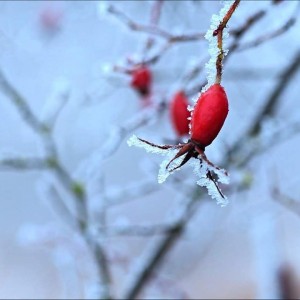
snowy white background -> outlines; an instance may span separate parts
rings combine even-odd
[[[124,62],[127,56],[139,55],[147,35],[131,31],[113,16],[99,14],[97,1],[27,2],[0,1],[0,68],[10,82],[27,100],[34,113],[41,118],[47,114],[47,106],[55,99],[54,90],[60,84],[67,85],[69,100],[58,118],[54,131],[55,141],[64,165],[74,177],[81,163],[104,144],[114,127],[122,124],[142,110],[138,96],[130,87],[128,75],[103,73],[103,66]],[[287,140],[258,155],[240,170],[230,169],[234,188],[235,178],[247,176],[252,178],[251,186],[242,192],[230,193],[230,204],[223,209],[207,196],[191,221],[183,238],[170,253],[160,273],[191,297],[210,298],[224,297],[237,298],[258,296],[269,283],[274,264],[264,262],[273,256],[281,262],[289,262],[300,276],[300,261],[299,216],[273,201],[271,191],[277,185],[283,193],[297,200],[300,194],[298,180],[300,139],[296,132]],[[78,259],[85,257],[75,248],[76,241],[64,246],[68,230],[43,195],[43,182],[51,176],[38,171],[23,172],[6,170],[1,172],[0,247],[0,298],[82,298],[90,270]],[[280,78],[280,74],[299,50],[299,22],[287,32],[258,47],[232,55],[225,66],[223,82],[230,102],[229,116],[217,140],[206,150],[211,161],[221,161],[223,150],[240,138]],[[114,207],[108,213],[108,222],[120,224],[144,224],[159,223],[174,213],[173,208],[178,195],[187,191],[178,184],[156,185],[157,168],[161,158],[136,148],[128,148],[125,136],[115,153],[100,166],[94,161],[93,168],[102,172],[105,188],[112,192],[147,179],[156,191],[151,193],[142,192],[134,201]],[[155,97],[170,96],[182,85],[180,79],[193,63],[207,59],[207,41],[176,44],[152,67]],[[39,139],[24,123],[7,97],[0,92],[1,119],[0,128],[0,140],[2,156],[18,157],[35,156],[42,153]],[[160,26],[175,33],[188,32],[205,32],[209,27],[211,15],[220,9],[220,2],[204,1],[165,1]],[[250,41],[281,26],[296,9],[296,2],[287,1],[275,7],[268,1],[243,1],[228,25],[232,28],[238,27],[252,13],[265,8],[269,12],[244,37],[243,42]],[[265,123],[265,139],[276,128],[300,119],[299,92],[299,71],[282,95],[275,118]],[[131,237],[114,237],[105,241],[110,252],[122,253],[131,264],[140,256],[149,238]],[[167,112],[161,119],[133,133],[156,142],[175,138]],[[118,1],[112,3],[137,22],[148,22],[152,2]],[[51,32],[42,25],[41,15],[47,8],[62,12],[59,30]],[[117,294],[127,277],[119,262],[114,259],[115,290]],[[191,190],[195,188],[195,178],[188,168],[177,175],[186,179]],[[101,198],[94,197],[89,205],[96,211],[101,205]],[[60,234],[63,246],[54,245]],[[206,74],[201,73],[195,80],[201,82]]]

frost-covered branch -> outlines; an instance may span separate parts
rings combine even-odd
[[[224,31],[227,25],[228,21],[229,21],[240,2],[240,0],[235,0],[228,9],[228,5],[225,6],[220,13],[220,18],[225,13],[222,20],[221,21],[216,29],[214,28],[216,21],[220,21],[218,19],[214,20],[213,19],[213,24],[211,26],[213,32],[209,31],[207,32],[206,36],[209,41],[212,39],[211,35],[212,33],[212,36],[217,38],[217,43],[216,45],[218,49],[218,54],[216,60],[216,74],[215,83],[221,83],[222,74],[223,70],[223,60],[227,53],[228,52],[223,49],[223,40],[225,35],[225,38],[228,33]],[[210,50],[212,54],[211,62],[213,62],[215,58],[214,57],[214,46],[215,48],[214,42],[211,42]]]
[[[227,54],[223,58],[223,64],[234,54],[240,45],[240,41],[245,34],[266,14],[267,10],[263,10],[255,13],[245,20],[245,22],[237,29],[230,31],[230,35],[232,32],[233,41],[228,48]],[[204,59],[200,63],[195,65],[184,78],[186,85],[190,81],[197,77],[204,68]],[[186,90],[186,94],[192,96],[198,93],[205,86],[206,82],[202,81],[203,82],[198,83],[194,86]]]

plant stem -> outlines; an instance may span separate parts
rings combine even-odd
[[[240,0],[235,0],[224,17],[222,21],[219,25],[217,29],[213,32],[213,36],[217,36],[217,44],[219,51],[219,52],[216,63],[216,69],[217,71],[216,76],[215,83],[219,84],[221,83],[222,75],[222,71],[224,55],[223,44],[223,31],[231,17],[240,2]]]

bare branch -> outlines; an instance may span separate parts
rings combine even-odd
[[[114,6],[110,4],[107,9],[108,12],[113,15],[117,18],[132,30],[135,31],[143,32],[148,34],[152,34],[160,37],[165,39],[169,39],[173,36],[172,35],[166,31],[160,28],[155,25],[145,25],[139,24],[134,21],[130,18],[124,13],[120,10],[118,9]]]
[[[46,159],[40,158],[21,158],[15,157],[17,158],[5,158],[0,160],[0,170],[16,170],[21,171],[21,170],[25,171],[32,170],[43,170],[48,168],[48,164]]]
[[[244,44],[239,46],[237,50],[238,52],[250,49],[258,46],[275,38],[287,32],[296,22],[296,18],[293,17],[290,19],[284,24],[281,27],[277,29],[272,32],[268,33],[256,38],[255,40],[245,43]]]
[[[271,92],[264,104],[262,108],[257,114],[250,127],[247,132],[243,134],[243,137],[236,142],[228,151],[226,155],[225,162],[228,163],[235,163],[234,157],[241,151],[251,138],[258,136],[261,131],[263,120],[267,117],[274,116],[282,95],[289,85],[289,84],[299,70],[300,66],[300,53],[299,49],[294,58],[291,62],[285,69],[282,73],[278,82],[274,89],[273,88]],[[244,162],[245,164],[246,160],[245,158]]]
[[[41,123],[31,110],[27,102],[17,91],[9,82],[4,75],[0,70],[0,89],[7,95],[18,110],[21,116],[26,123],[35,131],[41,134],[48,132],[48,128],[42,123]]]
[[[278,203],[285,207],[286,208],[290,211],[299,216],[300,216],[300,201],[297,200],[293,198],[289,197],[281,192],[277,186],[274,186],[272,192],[273,199]]]
[[[158,235],[164,234],[168,234],[174,230],[171,224],[158,224],[154,225],[152,224],[150,225],[133,225],[119,226],[115,226],[103,227],[99,228],[99,231],[104,232],[108,235],[117,236],[123,235],[130,236],[137,236],[144,237]]]
[[[181,236],[185,229],[188,222],[196,211],[196,207],[195,207],[198,202],[198,188],[196,192],[187,199],[189,199],[184,208],[184,211],[181,218],[169,228],[169,233],[158,242],[154,242],[150,247],[146,253],[144,258],[141,258],[143,263],[139,267],[134,277],[132,277],[133,281],[128,283],[128,285],[125,290],[124,295],[121,299],[136,299],[143,288],[151,277],[153,273],[153,271],[158,269],[166,255],[176,242]]]

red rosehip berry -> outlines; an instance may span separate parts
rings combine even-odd
[[[175,131],[179,137],[186,135],[189,133],[189,122],[191,122],[187,119],[190,117],[190,113],[188,110],[188,100],[184,92],[182,91],[178,91],[174,96],[171,102],[170,107],[170,115],[173,127]]]
[[[212,143],[212,141],[216,138],[222,127],[227,116],[228,112],[228,100],[225,92],[223,87],[219,84],[213,84],[208,90],[201,94],[196,104],[192,115],[191,126],[191,139],[196,142],[200,144],[204,148]]]
[[[40,16],[40,20],[42,27],[46,30],[54,31],[59,29],[61,26],[61,25],[63,14],[62,10],[61,10],[58,8],[51,7],[47,7],[43,10],[41,11]]]
[[[150,69],[145,66],[141,66],[133,71],[132,74],[131,82],[131,86],[136,90],[143,96],[145,96],[149,94],[152,82],[152,75]]]

